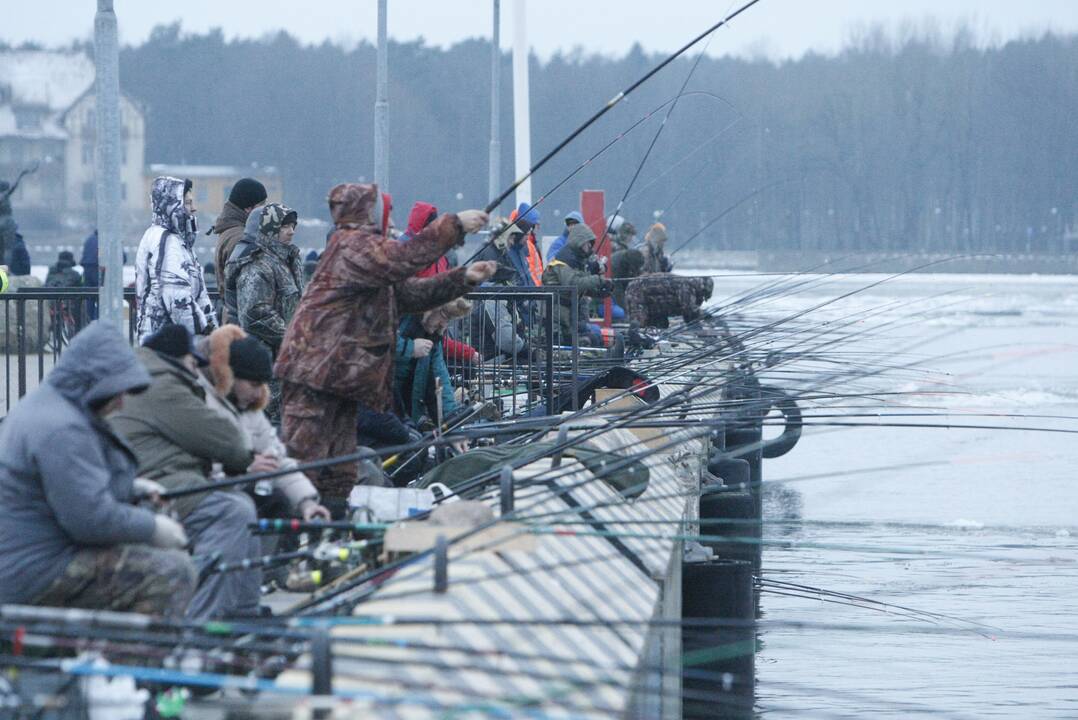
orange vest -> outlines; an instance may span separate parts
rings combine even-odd
[[[538,243],[533,233],[529,233],[527,237],[527,257],[529,273],[535,285],[540,287],[542,284],[541,279],[544,269],[542,258],[538,247]]]

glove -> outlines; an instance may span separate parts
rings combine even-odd
[[[158,514],[154,516],[154,528],[151,542],[153,546],[164,549],[182,549],[186,547],[189,541],[183,526],[179,523],[166,516]]]
[[[599,258],[595,255],[593,255],[588,258],[586,269],[589,274],[595,275],[599,275],[603,273],[603,268]]]
[[[158,497],[166,492],[166,488],[157,481],[139,477],[134,479],[133,484],[133,494],[136,499],[158,496]]]
[[[609,296],[612,294],[614,287],[613,281],[609,279],[603,279],[600,283],[598,292],[598,296],[604,298]]]
[[[416,338],[413,342],[412,358],[426,358],[431,352],[433,347],[433,343],[431,340],[423,338]]]

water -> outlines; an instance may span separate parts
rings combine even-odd
[[[764,593],[761,603],[764,620],[868,626],[860,629],[764,627],[757,659],[757,707],[762,717],[906,717],[923,713],[957,717],[1078,718],[1078,435],[961,429],[874,428],[808,428],[800,444],[786,457],[765,462],[768,520],[800,520],[766,525],[766,538],[793,541],[793,547],[764,551],[763,576],[958,616],[1000,628],[987,634],[914,632],[941,628],[866,609]],[[936,373],[908,373],[872,383],[876,388],[907,392],[941,389],[956,395],[906,398],[901,402],[966,411],[1078,416],[1078,278],[1060,277],[935,275],[900,278],[817,313],[833,317],[898,301],[902,304],[876,323],[928,310],[911,325],[889,333],[886,341],[867,340],[842,349],[866,351],[873,362],[909,358],[897,352],[918,343],[917,356],[950,356],[924,363]],[[767,305],[778,316],[825,300],[882,278],[864,274]],[[1078,428],[1078,420],[951,417],[953,423]],[[751,288],[760,278],[717,279],[717,296]],[[894,469],[826,477],[830,473],[882,467]],[[842,550],[805,547],[809,543],[856,546]],[[903,554],[900,547],[933,553],[929,557]],[[820,479],[780,481],[820,473]],[[948,419],[901,419],[913,422],[944,422]],[[931,461],[936,464],[911,468],[897,466]]]

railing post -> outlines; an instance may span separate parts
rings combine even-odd
[[[553,310],[555,302],[555,298],[553,294],[545,296],[544,308],[545,320],[545,333],[550,342],[545,353],[545,369],[547,381],[546,394],[546,412],[548,416],[553,414],[554,410],[555,387],[556,381],[554,375],[554,321]]]
[[[17,368],[18,396],[20,399],[25,395],[27,390],[26,385],[26,319],[25,315],[26,311],[25,304],[26,300],[22,298],[16,298],[16,327],[17,349]]]
[[[570,294],[571,320],[570,324],[571,328],[571,354],[572,376],[571,381],[573,389],[572,404],[572,410],[578,410],[579,406],[576,389],[579,373],[579,326],[578,322],[579,312],[579,304],[580,300],[577,288],[574,286],[569,288]]]

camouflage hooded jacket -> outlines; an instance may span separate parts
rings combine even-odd
[[[218,325],[205,284],[202,267],[194,250],[195,230],[193,219],[186,210],[183,199],[185,182],[181,179],[162,176],[154,180],[151,192],[153,222],[143,235],[136,254],[135,264],[138,311],[136,332],[141,341],[168,323],[184,325],[194,335],[207,333]]]
[[[461,296],[472,289],[463,267],[425,279],[412,277],[460,242],[464,233],[455,213],[444,214],[404,244],[387,237],[378,188],[372,184],[341,184],[330,190],[329,205],[336,227],[287,331],[274,369],[279,379],[360,402],[378,412],[390,406],[394,351],[399,314],[426,311]]]
[[[286,330],[299,302],[305,283],[303,264],[298,247],[280,242],[279,235],[282,225],[296,222],[296,212],[281,204],[273,203],[253,212],[259,216],[256,237],[245,236],[233,249],[225,265],[223,294],[230,300],[234,297],[236,316],[231,318],[247,332],[263,341],[276,355],[284,338]]]

